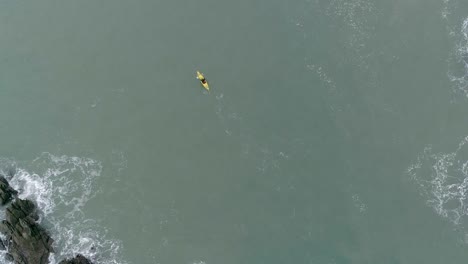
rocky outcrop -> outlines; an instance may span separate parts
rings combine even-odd
[[[0,176],[0,205],[3,206],[12,200],[13,197],[17,195],[17,191],[12,188],[9,184],[7,180],[2,176]]]
[[[5,241],[0,239],[0,251],[7,251],[5,255],[7,260],[17,264],[48,264],[49,255],[53,252],[52,244],[53,240],[46,231],[37,223],[39,216],[35,204],[29,200],[24,200],[17,198],[18,192],[11,187],[5,177],[0,175],[0,205],[3,206],[9,203],[16,197],[16,199],[6,207],[6,219],[0,222],[0,232],[6,237]],[[76,257],[67,260],[63,260],[58,264],[92,264],[89,260],[78,253]],[[6,177],[10,179],[14,177],[15,171],[11,168]]]
[[[52,246],[53,240],[41,226],[36,222],[38,219],[38,215],[33,201],[17,199],[12,203],[10,204],[6,211],[6,220],[3,220],[0,224],[0,230],[7,238],[6,242],[9,254],[11,255],[15,263],[22,264],[44,264],[48,263],[48,259],[51,252],[53,252]]]
[[[71,259],[63,260],[60,262],[58,263],[61,264],[92,264],[88,259],[83,256],[79,254],[77,256]]]

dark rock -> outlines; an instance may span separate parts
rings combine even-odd
[[[18,199],[8,207],[6,211],[6,221],[10,223],[12,226],[16,225],[17,221],[20,219],[35,215],[36,214],[36,208],[33,202],[29,200],[24,200]]]
[[[92,262],[80,254],[77,255],[77,256],[71,259],[62,260],[59,264],[92,264]]]
[[[3,234],[7,234],[12,232],[12,228],[10,224],[5,220],[2,220],[0,223],[0,232]]]
[[[8,253],[11,254],[15,263],[24,264],[44,264],[48,263],[48,259],[50,252],[53,252],[52,245],[53,241],[44,229],[36,223],[37,215],[36,208],[33,202],[26,200],[17,199],[12,203],[10,204],[6,211],[6,220],[3,220],[0,224],[0,231],[7,236],[11,238],[8,244]]]
[[[18,192],[11,187],[5,177],[0,174],[0,205],[4,205],[8,203],[16,196],[15,201],[8,205],[6,209],[6,219],[0,222],[0,231],[7,237],[3,240],[0,239],[0,250],[6,250],[5,259],[16,264],[47,264],[50,253],[54,252],[52,246],[53,240],[43,228],[37,223],[39,216],[34,203],[29,200],[22,200],[16,197]],[[63,260],[58,264],[92,264],[92,262],[83,256],[79,254],[71,259]],[[10,178],[14,177],[15,171],[11,170],[9,173]],[[92,250],[95,250],[93,246]]]
[[[17,195],[18,192],[11,187],[6,179],[2,176],[0,176],[0,205],[4,205],[11,201],[13,197]]]

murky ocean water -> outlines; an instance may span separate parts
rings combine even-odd
[[[81,252],[97,263],[211,264],[264,263],[344,264],[349,263],[465,263],[468,258],[468,121],[468,2],[457,0],[422,0],[400,1],[369,0],[225,1],[54,1],[1,1],[0,6],[0,137],[0,169],[6,174],[15,172],[11,184],[20,191],[20,197],[35,199],[41,211],[41,223],[49,229],[56,242],[52,263]],[[196,69],[206,74],[212,91],[205,92],[195,78]]]

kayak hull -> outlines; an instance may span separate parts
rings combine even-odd
[[[200,82],[201,84],[204,88],[205,89],[208,91],[210,90],[210,88],[208,83],[205,78],[205,83],[204,84],[201,80],[204,79],[204,77],[198,70],[197,72],[197,79],[201,81]]]
[[[209,86],[207,82],[206,83],[202,83],[201,81],[202,86],[208,91],[210,90]]]

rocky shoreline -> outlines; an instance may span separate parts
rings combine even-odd
[[[52,245],[53,240],[45,229],[37,222],[39,217],[35,203],[27,199],[24,200],[17,197],[18,191],[14,190],[9,184],[7,180],[4,176],[0,176],[0,206],[6,206],[6,214],[5,219],[0,222],[0,231],[6,238],[4,241],[0,240],[0,250],[6,251],[6,259],[16,264],[45,264],[49,263],[49,255],[54,252]],[[73,258],[60,261],[59,264],[92,264],[92,262],[80,254]]]

